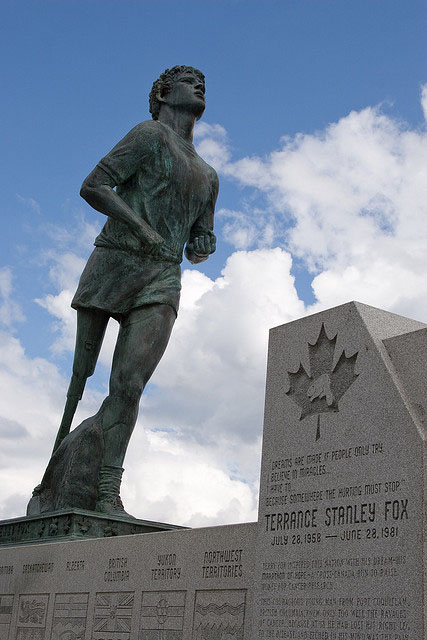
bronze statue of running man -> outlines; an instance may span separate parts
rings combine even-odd
[[[41,484],[35,490],[29,506],[29,514],[69,507],[92,508],[105,514],[126,515],[119,494],[125,454],[137,417],[141,393],[165,351],[178,310],[181,284],[181,264],[183,253],[192,264],[203,262],[216,250],[216,240],[213,230],[214,209],[218,191],[218,179],[215,170],[201,159],[193,145],[193,127],[205,111],[205,79],[200,70],[187,66],[176,66],[167,70],[154,82],[149,101],[152,119],[138,124],[100,161],[83,183],[80,194],[93,208],[107,216],[107,221],[95,241],[95,247],[82,274],[72,305],[77,311],[77,333],[72,376],[63,417],[50,463]],[[87,431],[95,425],[102,437],[96,470],[97,482],[92,492],[92,502],[69,499],[85,491],[57,491],[53,480],[64,461],[76,458],[71,439],[74,432]],[[112,364],[108,394],[97,414],[86,420],[73,432],[69,432],[77,405],[82,396],[87,378],[93,374],[107,325],[111,316],[121,324]],[[63,482],[74,483],[82,469]]]

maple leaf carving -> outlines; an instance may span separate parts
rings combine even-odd
[[[310,368],[310,376],[301,363],[297,372],[288,372],[290,387],[287,394],[301,409],[300,421],[309,415],[318,414],[318,430],[316,440],[320,438],[320,413],[337,412],[339,401],[356,379],[357,375],[354,370],[358,352],[350,357],[346,357],[344,350],[336,364],[332,369],[337,336],[329,340],[323,323],[317,341],[313,344],[308,344]]]

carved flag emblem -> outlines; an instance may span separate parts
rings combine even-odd
[[[320,439],[320,414],[330,412],[337,412],[339,408],[339,401],[356,379],[358,374],[354,372],[358,351],[350,357],[346,356],[344,350],[333,367],[337,335],[330,340],[327,335],[323,323],[318,338],[314,344],[308,343],[310,370],[310,376],[301,363],[297,372],[288,372],[290,384],[287,394],[301,409],[300,421],[309,415],[318,414],[316,440]]]

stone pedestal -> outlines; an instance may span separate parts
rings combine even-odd
[[[270,336],[258,522],[193,530],[158,531],[162,524],[120,520],[120,526],[156,527],[158,532],[132,535],[113,535],[114,524],[87,512],[48,514],[39,520],[40,540],[59,540],[65,536],[101,535],[105,538],[0,548],[0,640],[255,640],[262,639],[319,640],[426,640],[425,615],[426,492],[427,326],[359,303],[351,303],[272,329]],[[3,540],[8,540],[8,526],[22,527],[27,518],[3,523]]]

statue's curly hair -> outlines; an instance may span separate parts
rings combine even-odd
[[[161,104],[157,97],[159,91],[162,96],[171,90],[173,83],[177,76],[184,72],[189,72],[197,76],[204,84],[205,77],[203,73],[199,70],[190,66],[178,65],[170,69],[166,69],[153,84],[149,97],[149,110],[152,115],[152,120],[157,120],[159,115]]]

